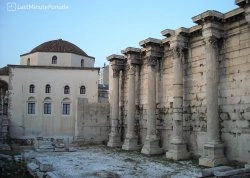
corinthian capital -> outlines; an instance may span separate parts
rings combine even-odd
[[[204,42],[206,47],[211,48],[215,48],[216,50],[218,46],[217,45],[217,38],[215,36],[212,36],[204,38]]]
[[[113,74],[113,78],[115,78],[119,77],[119,73],[121,69],[120,68],[118,65],[112,65]]]
[[[172,50],[172,54],[174,58],[174,59],[179,58],[181,58],[182,60],[183,54],[183,48],[181,47],[176,46],[178,47],[173,47]]]
[[[148,58],[147,56],[147,61],[148,65],[152,66],[156,66],[158,58],[158,57],[153,56],[149,56]]]
[[[129,66],[129,73],[128,71],[129,75],[135,75],[135,65],[131,64]]]

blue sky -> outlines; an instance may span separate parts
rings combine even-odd
[[[85,51],[87,54],[96,58],[95,67],[102,67],[104,63],[107,63],[106,57],[112,54],[117,53],[129,46],[134,47],[139,47],[139,41],[143,40],[149,37],[164,39],[160,32],[165,29],[176,29],[180,27],[190,27],[194,25],[191,18],[207,10],[216,10],[223,13],[237,8],[233,0],[73,0],[44,0],[40,1],[36,0],[0,0],[0,67],[10,64],[19,64],[20,55],[29,52],[35,47],[44,42],[57,39],[63,39],[73,43]],[[47,10],[41,9],[32,9],[34,5],[42,8],[47,7]],[[56,6],[64,9],[52,9]],[[16,11],[10,11],[13,10],[15,4]]]

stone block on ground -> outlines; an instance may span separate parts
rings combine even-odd
[[[35,152],[33,151],[29,151],[25,152],[22,154],[23,158],[26,162],[28,162],[32,161],[35,157]]]
[[[37,167],[39,166],[34,163],[28,163],[27,165],[27,169],[30,174],[35,177],[36,177],[36,172],[37,172],[39,167]]]
[[[51,172],[47,172],[46,178],[62,178],[56,174],[57,173]]]
[[[250,169],[248,168],[240,168],[242,169],[238,169],[223,171],[215,171],[214,174],[215,176],[220,177],[227,177],[236,176],[240,177],[238,176],[242,177],[246,175],[247,174],[249,174],[250,176]]]
[[[53,169],[53,168],[52,164],[49,163],[45,160],[44,160],[40,157],[36,158],[35,157],[38,167],[39,165],[39,170],[43,172],[46,172],[54,170]]]
[[[55,147],[54,150],[56,152],[65,152],[66,150],[67,149],[63,147],[61,148]]]
[[[36,177],[39,178],[46,178],[46,172],[37,171],[36,173]]]
[[[223,171],[231,170],[234,168],[227,166],[219,166],[221,167],[217,167],[204,169],[199,173],[199,177],[201,178],[204,177],[213,176],[216,171],[218,172]]]

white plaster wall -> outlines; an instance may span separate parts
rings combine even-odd
[[[98,93],[97,88],[98,74],[98,70],[72,70],[37,68],[13,68],[11,83],[12,87],[11,92],[11,107],[10,105],[11,117],[10,132],[12,137],[46,136],[74,136],[75,130],[75,120],[77,112],[76,105],[77,98],[88,98],[89,103],[94,103],[98,101]],[[29,97],[34,97],[36,101],[36,115],[27,115],[27,101]],[[43,115],[43,102],[46,97],[52,98],[52,115]],[[67,97],[71,103],[71,115],[62,115],[62,100]],[[35,93],[29,93],[29,84],[35,84]],[[70,94],[64,94],[64,85],[70,85]],[[45,88],[46,84],[51,84],[51,93],[45,93]],[[86,94],[80,94],[80,86],[85,84],[86,90]]]
[[[71,56],[71,66],[74,67],[81,67],[81,61],[83,58],[84,62],[84,66],[82,67],[94,67],[95,59],[89,57],[77,55],[72,53]]]
[[[24,56],[21,56],[20,65],[27,65],[27,62],[29,58],[30,60],[30,65],[38,65],[38,53],[31,53],[33,54],[28,54]]]
[[[45,66],[54,66],[73,67],[81,67],[81,59],[84,59],[84,67],[94,67],[94,65],[95,59],[88,57],[75,54],[71,53],[67,53],[51,52],[34,52],[36,53],[29,54],[22,56],[21,57],[20,65],[27,65],[27,61],[29,57],[30,59],[30,65]],[[52,64],[52,58],[53,56],[57,56],[57,64]]]

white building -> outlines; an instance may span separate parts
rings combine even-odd
[[[21,65],[10,65],[0,70],[0,85],[2,98],[8,94],[8,113],[1,112],[1,118],[0,122],[4,122],[8,117],[9,125],[9,133],[12,138],[27,138],[37,136],[61,136],[74,137],[76,130],[75,128],[78,111],[77,102],[79,98],[87,98],[89,103],[98,103],[98,76],[99,68],[94,68],[95,59],[87,54],[77,46],[67,41],[60,39],[46,42],[36,47],[28,53],[21,55]],[[7,132],[7,128],[1,128],[1,135],[4,136],[3,129]]]

